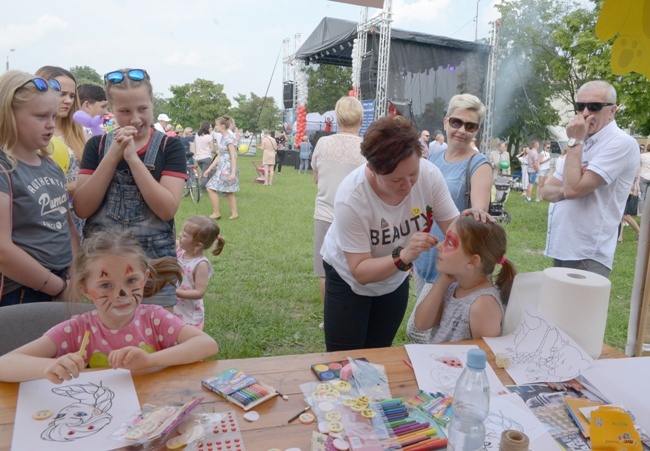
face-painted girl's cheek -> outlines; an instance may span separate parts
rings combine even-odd
[[[457,250],[459,246],[459,237],[452,231],[448,231],[446,235],[445,244],[443,248],[445,253],[451,252]]]

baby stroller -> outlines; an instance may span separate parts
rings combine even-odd
[[[255,168],[257,175],[252,181],[254,183],[263,183],[265,182],[264,171],[263,165],[261,160],[253,160],[252,162]]]
[[[488,213],[501,223],[509,223],[511,219],[510,215],[504,208],[504,206],[513,183],[517,179],[510,175],[503,175],[495,179],[492,189],[491,201]]]

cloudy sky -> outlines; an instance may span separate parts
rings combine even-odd
[[[144,68],[149,72],[156,92],[169,96],[168,86],[189,83],[200,77],[224,84],[224,90],[231,99],[238,93],[264,95],[270,82],[269,94],[279,103],[282,97],[282,40],[300,34],[303,43],[324,17],[359,21],[361,7],[325,0],[193,0],[189,1],[147,0],[108,0],[91,2],[87,0],[25,0],[3,2],[0,18],[0,55],[12,68],[33,72],[42,65],[69,67],[88,65],[101,74],[121,67]],[[474,41],[477,0],[393,0],[394,27],[402,29]],[[491,23],[498,17],[494,4],[497,0],[478,0],[478,38],[488,37]],[[369,17],[380,11],[370,8]],[[278,54],[280,59],[272,77]]]

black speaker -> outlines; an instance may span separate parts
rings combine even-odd
[[[312,137],[310,141],[314,149],[315,149],[319,139],[324,136],[327,136],[335,134],[335,132],[316,131],[312,136]]]
[[[361,94],[363,99],[374,99],[376,95],[378,70],[378,63],[374,51],[371,51],[362,56],[360,74],[360,86]]]
[[[284,81],[283,100],[285,109],[290,109],[294,107],[294,81],[289,81],[285,82]]]

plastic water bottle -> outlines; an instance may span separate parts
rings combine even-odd
[[[453,414],[448,430],[448,450],[459,451],[472,451],[484,449],[485,431],[484,421],[487,417],[489,412],[489,401],[490,395],[489,384],[485,370],[486,362],[486,353],[479,349],[471,349],[468,354],[466,367],[457,382],[452,405]]]

